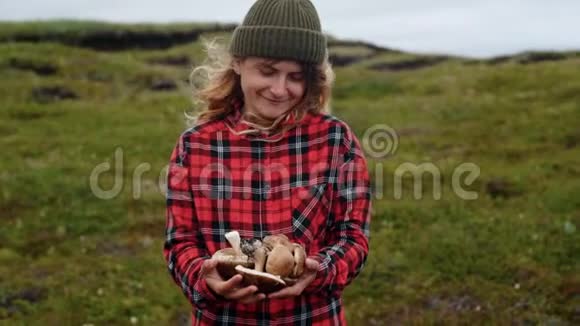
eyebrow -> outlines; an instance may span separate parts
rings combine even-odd
[[[268,59],[264,61],[266,63],[272,65],[276,64],[280,62],[281,62],[281,60],[275,59]]]
[[[273,66],[281,61],[282,60],[266,60],[268,61],[260,62],[256,65],[261,68],[269,68],[278,71],[278,69]],[[302,69],[298,71],[293,71],[289,73],[291,74],[304,74],[303,69]]]
[[[265,62],[261,62],[256,65],[260,68],[269,68],[273,69],[277,70],[276,69],[272,64]]]

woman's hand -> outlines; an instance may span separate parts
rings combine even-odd
[[[215,293],[229,300],[231,300],[246,304],[254,303],[259,301],[265,299],[265,294],[261,293],[256,293],[257,287],[252,285],[245,287],[241,287],[242,275],[236,275],[228,280],[224,280],[217,271],[217,260],[210,259],[203,262],[201,273],[201,277],[205,278],[207,286]]]
[[[279,299],[292,297],[301,295],[303,291],[316,277],[318,271],[319,265],[317,261],[310,258],[305,259],[305,268],[303,273],[294,285],[286,287],[276,292],[274,292],[268,295],[268,299]]]

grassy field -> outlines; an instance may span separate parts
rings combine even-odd
[[[332,50],[335,55],[362,56],[361,60],[336,68],[337,76],[332,112],[349,123],[362,141],[366,131],[377,124],[387,124],[397,132],[399,141],[396,153],[386,158],[367,156],[375,190],[374,209],[368,266],[344,294],[348,320],[354,325],[429,324],[470,324],[563,325],[580,323],[580,64],[580,55],[571,53],[552,55],[524,54],[496,61],[424,57],[406,53],[370,50],[342,45]],[[165,203],[160,181],[177,137],[186,127],[182,114],[191,107],[186,80],[192,67],[204,59],[200,42],[177,44],[168,49],[100,51],[58,43],[58,35],[81,35],[83,29],[103,29],[97,22],[71,26],[57,21],[50,42],[10,42],[10,33],[35,33],[34,24],[13,24],[0,34],[0,143],[0,325],[122,325],[126,324],[185,325],[189,317],[189,304],[170,278],[161,254]],[[413,178],[403,178],[401,199],[394,192],[395,175],[403,163],[431,164],[441,172],[441,199],[434,199],[435,183],[425,174],[421,199],[413,199]],[[90,175],[95,167],[119,164],[123,181],[115,198],[99,199],[91,189]],[[453,174],[462,163],[474,163],[481,171],[475,182],[463,187],[478,194],[476,200],[463,200],[452,188]],[[99,186],[110,190],[114,185],[113,168],[101,175]],[[134,171],[144,171],[139,188],[132,184]],[[410,64],[428,61],[419,68]]]

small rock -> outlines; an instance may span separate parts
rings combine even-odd
[[[10,313],[16,313],[21,310],[21,308],[17,301],[25,301],[30,304],[34,304],[40,302],[46,298],[46,289],[33,287],[24,289],[15,293],[9,294],[3,298],[0,302],[0,309],[5,309]]]
[[[496,178],[487,182],[485,186],[487,192],[493,199],[501,197],[504,198],[508,198],[513,197],[520,194],[520,191],[516,189],[516,185],[511,182],[501,178]]]
[[[162,80],[157,80],[153,81],[150,87],[151,90],[156,91],[168,91],[177,89],[177,85],[176,84],[173,80],[164,79]]]
[[[11,67],[16,69],[23,70],[31,71],[35,73],[40,76],[44,76],[55,75],[57,72],[57,68],[49,63],[36,62],[28,60],[17,58],[12,58],[8,63]]]
[[[32,98],[36,101],[40,103],[47,103],[56,101],[61,100],[73,99],[77,99],[80,97],[76,93],[66,88],[59,86],[49,86],[43,87],[36,88],[32,90]]]

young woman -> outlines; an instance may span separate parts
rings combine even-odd
[[[257,0],[247,14],[242,24],[234,31],[228,52],[223,51],[226,59],[197,69],[208,73],[208,83],[195,95],[204,105],[193,127],[182,133],[171,155],[167,186],[166,235],[164,254],[170,273],[193,306],[192,324],[271,325],[293,324],[306,325],[331,325],[346,324],[341,296],[342,291],[360,272],[367,257],[371,202],[369,178],[365,159],[358,140],[346,123],[331,115],[328,110],[333,74],[328,62],[327,45],[316,10],[309,0]],[[234,229],[244,238],[262,239],[266,236],[282,234],[305,248],[307,255],[304,272],[296,284],[270,294],[258,293],[256,286],[243,286],[241,274],[225,280],[216,271],[216,261],[210,257],[218,250],[229,246],[224,235]]]

